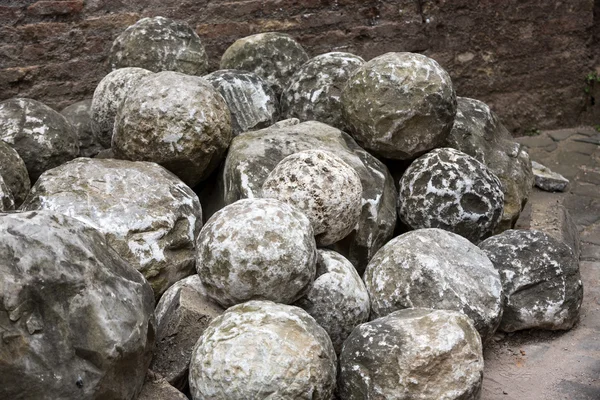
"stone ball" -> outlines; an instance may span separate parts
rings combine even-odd
[[[338,156],[331,152],[320,150],[307,150],[292,154],[282,159],[266,178],[262,186],[262,196],[277,199],[293,205],[307,215],[312,226],[318,246],[326,246],[337,242],[347,236],[357,225],[362,208],[362,186],[360,177],[356,171]]]
[[[98,142],[93,132],[92,125],[92,117],[91,113],[92,99],[87,99],[70,105],[63,109],[60,113],[66,118],[73,128],[78,139],[79,150],[78,157],[93,157],[105,148]]]
[[[399,400],[411,399],[418,400],[440,399],[449,400],[480,400],[484,364],[481,340],[470,319],[460,312],[443,310],[408,309],[395,312],[384,317],[356,327],[344,344],[340,358],[340,370],[338,378],[338,389],[340,398],[346,400],[378,399]]]
[[[457,105],[455,92],[449,75],[436,61],[421,54],[409,53],[387,53],[369,61],[355,71],[348,81],[341,94],[342,111],[348,130],[364,148],[386,158],[402,160],[413,159],[441,145],[452,128]]]
[[[22,98],[14,98],[0,102],[0,139],[15,149],[27,167],[30,181],[35,182],[44,171],[60,165],[76,157],[79,152],[78,139],[72,127],[65,117],[42,103],[34,100]]]
[[[91,107],[92,129],[97,141],[100,143],[103,148],[110,148],[114,129],[116,115],[118,110],[122,105],[129,92],[139,83],[142,78],[152,74],[152,72],[142,68],[130,67],[128,68],[121,68],[113,71],[104,77],[95,89]]]
[[[229,110],[225,101],[209,82],[202,78],[173,72],[161,72],[144,77],[134,89],[130,91],[117,114],[112,142],[115,157],[135,161],[150,161],[158,163],[175,174],[189,186],[194,186],[207,177],[221,161],[231,140],[231,119]]]
[[[185,23],[158,16],[151,18],[144,18],[131,25],[115,39],[109,52],[109,64],[113,70],[126,67],[140,67],[154,72],[167,71],[174,71],[190,75],[205,75],[208,71],[208,62],[204,47],[197,33]]]
[[[294,304],[306,310],[328,334],[338,355],[341,350],[343,343],[356,326],[368,320],[370,309],[369,295],[364,283],[355,268],[345,257],[333,251],[322,249],[318,250],[317,271],[316,278],[307,294]]]
[[[303,47],[290,36],[286,34],[274,32],[268,32],[248,36],[237,40],[226,50],[221,59],[220,69],[233,69],[250,71],[255,73],[267,81],[279,97],[283,90],[289,83],[291,77],[297,69],[309,59]]]
[[[308,61],[299,68],[291,78],[289,85],[284,88],[281,98],[282,117],[289,118],[295,117],[303,121],[317,120],[340,129],[345,130],[342,114],[342,105],[340,99],[342,89],[354,71],[365,63],[362,58],[353,54],[344,52],[331,52],[316,56]]]
[[[234,70],[219,70],[204,76],[224,98],[230,110],[232,119],[232,130],[234,137],[244,132],[268,127],[274,124],[279,119],[279,103],[276,95],[267,82],[253,72]]]
[[[142,275],[120,257],[109,245],[104,236],[87,224],[60,214],[45,211],[5,214],[0,214],[0,296],[2,300],[2,350],[0,354],[0,399],[134,399],[140,391],[151,359],[155,333],[153,312],[154,300],[152,290]]]
[[[337,360],[331,341],[326,333],[309,314],[299,308],[266,301],[251,301],[230,308],[222,315],[214,319],[201,336],[193,351],[189,377],[191,393],[194,400],[207,399],[218,400],[277,399],[302,399],[325,400],[332,399],[335,388]]]
[[[8,188],[13,198],[16,207],[19,207],[25,199],[30,189],[30,181],[26,165],[17,151],[7,144],[0,140],[0,176]]]
[[[428,308],[461,311],[472,319],[484,343],[492,337],[499,325],[502,315],[502,284],[497,270],[483,251],[461,236],[439,229],[419,229],[396,237],[379,250],[368,265],[364,275],[365,284],[371,300],[371,319],[377,318],[401,309],[412,308]]]
[[[449,148],[439,148],[415,160],[405,172],[399,182],[399,194],[397,208],[401,221],[412,229],[427,228],[439,228],[456,233],[476,243],[492,235],[502,216],[504,200],[501,182],[485,165],[465,153]]]
[[[243,199],[225,207],[213,215],[207,222],[197,239],[197,271],[208,295],[225,308],[249,300],[269,300],[286,304],[292,303],[304,295],[315,277],[317,256],[315,240],[309,220],[302,212],[291,206],[275,199]]]

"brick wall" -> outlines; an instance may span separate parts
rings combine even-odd
[[[600,114],[584,92],[584,77],[600,63],[597,39],[600,33],[594,23],[594,0],[551,1],[547,0],[361,0],[212,0],[98,0],[46,1],[0,0],[0,100],[16,96],[36,98],[58,109],[71,103],[91,96],[98,81],[108,72],[106,57],[113,40],[121,31],[141,17],[159,15],[189,22],[204,41],[212,69],[217,69],[220,56],[229,45],[239,37],[266,31],[279,31],[291,34],[313,55],[334,50],[353,52],[367,59],[389,51],[418,51],[435,59],[450,72],[459,95],[478,98],[489,103],[500,115],[507,126],[517,133],[530,129],[572,126]],[[596,0],[596,15],[600,8]]]

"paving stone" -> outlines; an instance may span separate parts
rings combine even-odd
[[[574,130],[556,130],[558,131],[553,131],[547,132],[547,135],[551,137],[554,141],[561,141],[565,140],[571,136],[576,134],[578,132]]]
[[[596,185],[582,182],[578,182],[571,191],[573,194],[590,197],[600,198],[600,187]]]
[[[571,140],[561,144],[561,151],[565,151],[584,154],[585,155],[591,155],[598,149],[598,145],[587,142],[575,141],[576,140]],[[575,158],[574,161],[578,161]]]
[[[551,151],[556,149],[557,145],[555,141],[546,134],[542,134],[535,136],[527,136],[516,138],[515,141],[526,146],[531,149],[536,148],[542,148],[547,151]]]
[[[591,243],[595,245],[600,246],[600,223],[597,223],[587,228],[583,231],[581,235],[581,239],[582,241],[587,243]]]

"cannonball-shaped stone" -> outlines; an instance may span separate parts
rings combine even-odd
[[[92,127],[92,116],[91,111],[92,103],[92,99],[88,99],[69,105],[60,112],[69,122],[73,128],[75,133],[78,138],[79,150],[78,157],[93,157],[99,153],[104,148],[95,137]]]
[[[428,308],[461,311],[472,319],[484,343],[494,335],[502,316],[502,284],[497,270],[483,251],[461,236],[439,229],[420,229],[397,236],[380,249],[367,266],[364,276],[365,283],[371,300],[371,319],[377,318],[401,309],[412,308]]]
[[[13,198],[16,207],[19,207],[25,199],[30,189],[30,181],[26,165],[15,149],[4,142],[0,140],[0,175],[7,186]]]
[[[61,214],[44,211],[6,214],[0,214],[0,296],[3,300],[0,320],[2,341],[0,347],[0,399],[134,399],[140,391],[151,359],[155,333],[153,312],[154,300],[152,290],[144,278],[112,249],[103,235],[87,224]]]
[[[268,175],[262,186],[262,196],[277,199],[293,205],[307,215],[312,225],[318,246],[326,246],[337,242],[345,237],[356,227],[362,208],[362,186],[359,174],[338,156],[331,152],[320,150],[306,150],[285,157]]]
[[[224,307],[228,307],[249,300],[269,300],[286,304],[292,303],[305,294],[315,277],[317,253],[312,228],[308,219],[301,211],[276,199],[243,199],[221,209],[208,220],[197,239],[197,271],[208,295]]]
[[[338,378],[338,390],[341,399],[348,400],[377,399],[396,400],[475,400],[480,399],[484,364],[481,340],[470,319],[463,314],[455,311],[419,309],[409,309],[395,312],[387,316],[358,326],[345,342],[340,358],[340,370]]]
[[[13,98],[0,103],[0,139],[15,149],[26,165],[31,183],[35,182],[44,171],[60,165],[76,157],[79,152],[78,139],[72,127],[65,117],[42,103],[34,100],[22,98]]]
[[[303,47],[290,36],[286,34],[274,32],[268,32],[248,36],[237,40],[226,50],[221,59],[220,68],[244,70],[253,72],[260,76],[268,82],[279,97],[283,90],[289,83],[291,77],[298,68],[309,59]]]
[[[316,56],[308,61],[299,68],[291,78],[289,85],[285,87],[281,97],[281,103],[282,115],[286,118],[295,117],[303,121],[317,120],[338,128],[345,130],[342,114],[342,107],[340,99],[341,93],[344,86],[353,72],[365,63],[362,58],[353,54],[344,52],[331,52]]]
[[[53,210],[76,218],[87,223],[106,235],[110,245],[146,277],[158,298],[169,286],[193,273],[195,269],[195,241],[202,226],[202,212],[199,200],[193,191],[175,176],[154,163],[126,161],[122,160],[78,158],[57,168],[47,171],[32,188],[30,195],[22,206],[23,210]]]
[[[115,70],[104,77],[97,86],[94,92],[91,109],[92,119],[92,129],[97,141],[101,144],[103,148],[110,148],[113,134],[116,114],[128,93],[138,84],[141,79],[153,73],[143,68],[129,67]]]
[[[224,98],[231,112],[233,136],[236,136],[243,132],[264,128],[273,125],[279,118],[279,103],[275,93],[264,79],[252,72],[236,70],[219,70],[204,76]]]
[[[500,273],[505,294],[504,313],[500,326],[501,330],[508,332],[526,329],[568,330],[578,321],[583,295],[583,288],[580,274],[578,257],[567,244],[543,232],[534,230],[508,230],[482,242],[479,247],[486,253]]]
[[[476,243],[490,236],[499,224],[503,212],[504,196],[500,180],[483,164],[471,156],[451,148],[439,148],[419,158],[412,163],[399,181],[398,214],[403,223],[414,229],[425,228],[439,228],[456,233]]]
[[[295,304],[308,312],[329,335],[337,354],[341,351],[343,343],[356,326],[368,320],[370,309],[369,295],[364,283],[354,267],[346,258],[335,251],[320,249],[318,253],[317,270],[316,278],[307,294],[299,300]]]
[[[333,397],[336,375],[336,356],[328,335],[309,314],[299,308],[266,301],[251,301],[230,308],[222,315],[214,319],[200,338],[193,352],[190,368],[190,388],[193,399],[232,400],[261,399],[303,399],[328,400]]]
[[[369,61],[357,69],[348,81],[342,92],[341,99],[344,118],[349,131],[364,148],[386,158],[404,160],[413,159],[442,144],[452,128],[457,105],[455,92],[449,75],[436,61],[421,54],[409,53],[387,53]]]
[[[144,18],[129,27],[115,39],[109,53],[109,64],[113,70],[126,67],[140,67],[154,72],[167,71],[174,71],[192,75],[203,75],[208,72],[208,62],[204,47],[197,33],[184,22],[176,21],[161,16],[150,18]]]
[[[115,157],[135,161],[149,161],[156,162],[172,172],[190,186],[194,186],[209,175],[220,162],[231,140],[231,119],[229,110],[225,101],[209,82],[202,78],[173,72],[161,72],[144,77],[127,96],[117,114],[112,142]]]

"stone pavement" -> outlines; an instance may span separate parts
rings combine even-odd
[[[569,190],[564,193],[549,193],[535,190],[517,227],[535,226],[534,219],[548,219],[552,224],[561,223],[558,205],[563,204],[568,210],[580,234],[580,266],[584,290],[584,296],[580,321],[570,332],[524,331],[506,335],[499,332],[485,351],[485,370],[482,400],[556,400],[560,399],[579,400],[600,400],[600,394],[600,134],[592,128],[576,128],[572,129],[543,132],[539,136],[518,138],[517,141],[529,147],[532,159],[563,175],[571,181]]]

